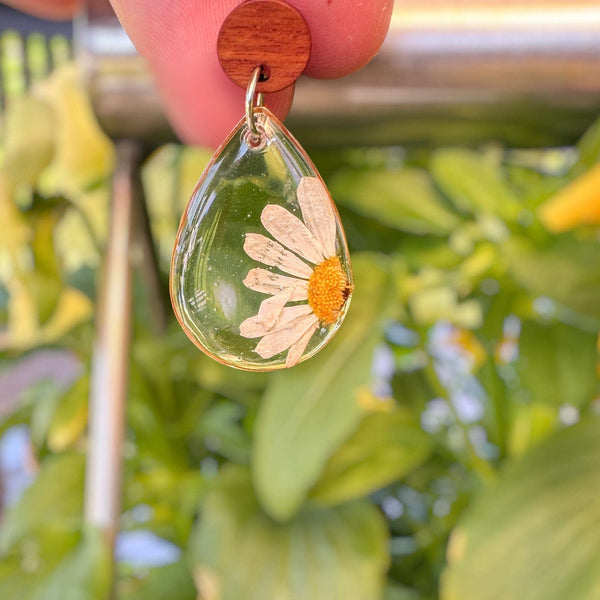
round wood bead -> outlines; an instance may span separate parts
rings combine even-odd
[[[240,87],[246,88],[257,65],[263,68],[257,87],[257,91],[267,93],[279,91],[294,83],[303,72],[310,57],[311,47],[310,31],[305,20],[297,10],[282,0],[248,0],[235,8],[226,18],[220,30],[217,42],[217,49],[219,61],[225,73]]]

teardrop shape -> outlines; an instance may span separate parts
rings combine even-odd
[[[290,367],[312,356],[328,342],[343,321],[354,288],[346,241],[335,205],[314,166],[299,144],[271,112],[259,107],[254,114],[261,134],[259,143],[254,142],[243,119],[215,154],[198,182],[180,224],[172,260],[170,290],[175,314],[188,337],[205,353],[220,362],[240,369],[262,371]]]

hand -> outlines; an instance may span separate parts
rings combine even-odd
[[[216,39],[222,23],[229,12],[241,2],[237,0],[110,0],[116,13],[140,53],[147,58],[157,78],[171,122],[179,135],[185,142],[214,146],[219,144],[243,114],[244,91],[231,82],[220,68],[216,52]],[[341,0],[288,0],[302,13],[310,28],[312,39],[312,53],[305,74],[312,77],[328,79],[343,76],[361,68],[376,54],[386,34],[391,16],[393,0],[364,0],[360,2]],[[64,18],[75,11],[81,0],[6,0],[8,4],[44,17]],[[293,86],[277,93],[266,95],[264,103],[282,119],[288,113],[293,97]]]

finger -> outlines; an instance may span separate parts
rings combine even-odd
[[[158,84],[165,102],[165,108],[170,121],[178,135],[186,142],[214,147],[218,146],[244,114],[245,91],[232,82],[222,71],[214,50],[202,52],[199,44],[194,52],[186,48],[179,53],[176,62],[161,54],[150,54],[150,60],[157,78]],[[291,105],[294,91],[292,86],[280,92],[265,95],[265,105],[281,119],[285,118]]]
[[[389,26],[393,7],[393,0],[371,0],[359,2],[343,0],[289,0],[303,15],[310,27],[312,42],[312,52],[305,74],[317,78],[334,78],[344,76],[361,68],[373,58],[383,42]]]
[[[221,70],[216,53],[216,42],[220,26],[229,12],[239,4],[240,0],[178,0],[111,0],[120,19],[138,49],[149,61],[155,73],[164,98],[167,112],[179,136],[187,142],[216,146],[239,119],[242,113],[244,91],[233,85]],[[375,0],[348,3],[341,0],[291,0],[308,21],[313,39],[313,50],[309,64],[308,73],[313,76],[326,78],[344,75],[364,65],[376,52],[384,38],[391,14],[392,0]],[[277,93],[266,95],[266,103],[280,118],[284,118],[290,107],[294,91],[292,87]]]
[[[17,9],[34,15],[43,18],[48,19],[65,20],[70,18],[74,14],[81,4],[81,0],[3,0],[4,3]]]
[[[139,52],[149,60],[158,82],[169,118],[179,136],[188,143],[217,146],[243,115],[245,91],[231,82],[221,69],[216,52],[216,41],[221,24],[229,12],[238,4],[240,0],[181,0],[175,3],[165,0],[112,0],[116,12]],[[265,97],[265,103],[279,118],[284,118],[289,110],[293,96],[293,87]]]

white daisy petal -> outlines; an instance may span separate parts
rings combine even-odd
[[[277,242],[260,234],[251,233],[247,233],[245,237],[244,250],[249,257],[263,264],[276,267],[282,271],[305,279],[309,278],[313,270],[305,263]]]
[[[297,195],[305,224],[318,241],[326,259],[336,255],[336,219],[334,207],[327,190],[322,182],[317,177],[302,177],[297,190]]]
[[[255,351],[263,358],[268,359],[284,351],[300,340],[303,335],[318,322],[318,318],[312,313],[294,320],[290,326],[268,334],[263,337],[256,346]]]
[[[283,290],[292,287],[294,291],[289,301],[297,301],[306,300],[308,296],[308,284],[307,280],[281,275],[262,268],[254,268],[249,271],[243,282],[246,287],[254,291],[260,292],[265,294],[274,295]]]
[[[303,258],[314,264],[321,262],[325,257],[321,251],[321,244],[302,222],[300,219],[281,206],[275,205],[266,205],[261,214],[261,222],[269,233],[279,242]]]
[[[271,328],[267,328],[264,318],[259,314],[245,320],[240,326],[240,333],[243,337],[250,338],[262,337],[268,333],[273,333],[276,331],[289,327],[296,319],[304,317],[313,311],[308,304],[302,304],[283,308],[280,316],[276,323]]]
[[[289,350],[286,359],[286,367],[289,368],[297,364],[302,356],[310,340],[318,327],[318,323],[314,323],[302,336],[299,340],[292,345]]]
[[[284,307],[290,299],[293,292],[293,288],[287,288],[275,295],[262,301],[259,309],[258,314],[263,320],[267,329],[270,330],[277,322],[282,312]]]

